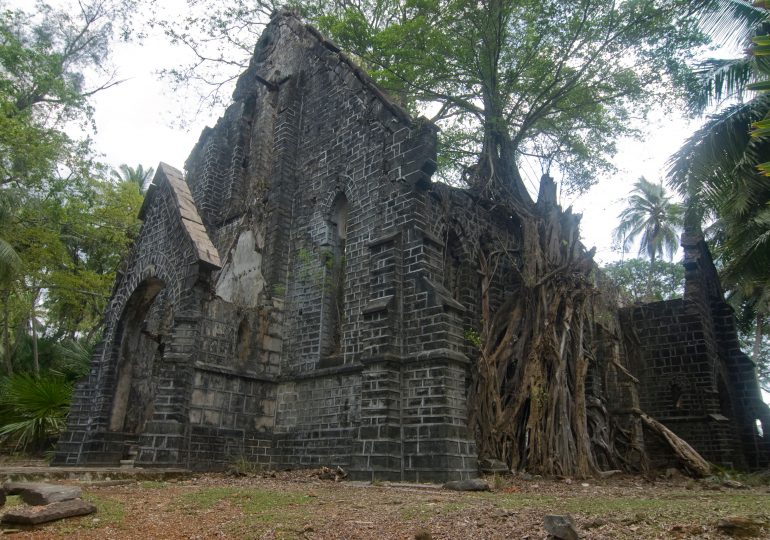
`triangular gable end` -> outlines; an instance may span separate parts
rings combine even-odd
[[[221,261],[217,250],[210,239],[197,209],[190,191],[181,171],[165,163],[160,162],[152,182],[148,189],[138,217],[143,220],[155,197],[159,187],[165,182],[170,188],[183,228],[191,242],[196,255],[200,263],[212,269],[217,270],[221,268]]]

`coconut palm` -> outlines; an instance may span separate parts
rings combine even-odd
[[[152,166],[145,170],[141,164],[135,168],[125,164],[119,166],[118,170],[113,169],[111,175],[116,180],[120,182],[128,182],[137,184],[142,192],[145,191],[144,187],[148,180],[151,179],[155,169]]]
[[[704,72],[701,93],[694,97],[694,110],[702,112],[705,105],[728,97],[732,103],[711,116],[669,161],[668,181],[685,199],[689,226],[704,226],[721,270],[722,281],[731,296],[731,304],[755,318],[754,359],[760,365],[758,345],[762,342],[766,316],[770,308],[770,180],[765,176],[770,170],[770,144],[767,139],[770,134],[770,97],[762,93],[744,102],[744,90],[770,91],[770,84],[767,80],[770,73],[770,39],[768,35],[768,12],[763,4],[751,5],[741,0],[721,0],[722,9],[714,12],[711,28],[706,29],[745,47],[751,43],[750,54],[728,61],[711,61],[715,66],[721,63],[721,68]]]
[[[625,253],[635,241],[639,237],[639,254],[646,254],[653,267],[657,257],[666,254],[669,260],[678,249],[679,231],[683,223],[683,210],[680,204],[672,201],[662,184],[656,184],[648,181],[644,177],[640,177],[627,201],[627,206],[618,216],[620,223],[614,232],[614,239],[620,243]]]
[[[728,285],[761,281],[770,282],[770,179],[757,171],[757,165],[770,158],[770,141],[750,136],[750,125],[770,113],[770,95],[759,95],[747,103],[732,106],[711,117],[669,160],[668,182],[686,199],[688,224],[696,225],[711,223],[718,234],[713,235],[716,254],[723,262],[723,274]]]

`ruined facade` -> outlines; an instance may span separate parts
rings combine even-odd
[[[436,165],[436,128],[428,122],[413,119],[390,100],[329,41],[288,13],[277,13],[260,39],[250,66],[238,81],[233,103],[213,129],[205,129],[185,166],[187,175],[162,163],[142,206],[143,229],[117,281],[106,314],[106,331],[89,376],[76,390],[67,432],[60,440],[54,463],[66,465],[115,465],[126,458],[137,465],[219,470],[240,459],[272,467],[341,465],[355,478],[435,481],[476,476],[476,447],[467,420],[467,391],[475,354],[465,332],[478,327],[481,288],[474,249],[492,237],[516,254],[517,233],[509,215],[491,208],[485,209],[467,192],[430,182]],[[720,436],[703,438],[715,460],[734,459],[715,443],[722,440],[731,453],[736,439],[763,444],[752,425],[758,390],[747,359],[739,354],[723,305],[694,294],[679,303],[628,309],[621,316],[642,342],[628,366],[641,380],[639,395],[620,380],[592,380],[597,392],[610,396],[620,416],[640,402],[655,414],[660,392],[680,392],[689,415],[724,415],[728,420],[702,420]],[[490,303],[503,304],[515,254],[490,285]],[[682,353],[666,356],[672,317],[681,323]],[[767,455],[741,447],[748,466]],[[696,355],[704,378],[692,379]],[[693,284],[704,273],[691,271]],[[705,400],[689,396],[706,391]]]
[[[758,469],[770,466],[770,411],[762,399],[753,362],[740,348],[732,308],[727,305],[710,255],[701,235],[685,234],[682,239],[685,271],[685,293],[682,299],[659,302],[626,308],[620,311],[620,320],[625,334],[628,367],[638,378],[640,407],[688,442],[710,462],[729,468]],[[645,445],[653,464],[662,467],[674,464],[669,450],[657,437],[647,435]]]

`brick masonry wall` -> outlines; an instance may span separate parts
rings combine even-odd
[[[68,429],[59,443],[53,463],[72,465],[81,464],[115,464],[124,457],[128,446],[145,446],[143,458],[151,463],[178,464],[184,450],[184,427],[186,412],[183,396],[189,386],[191,370],[178,360],[189,357],[192,347],[188,318],[196,312],[201,281],[206,279],[206,272],[201,270],[191,241],[182,225],[168,183],[162,183],[153,194],[148,194],[142,230],[130,256],[121,270],[105,315],[105,331],[103,341],[95,353],[88,378],[77,386],[68,420]],[[141,394],[144,402],[129,399],[129,412],[139,407],[152,411],[142,433],[126,433],[109,429],[115,399],[125,322],[131,315],[125,307],[136,301],[153,279],[163,286],[149,308],[146,318],[147,327],[161,343],[162,359],[140,358],[136,361],[144,362],[141,369],[135,368],[134,380],[139,372],[149,370],[153,375],[152,385]],[[155,452],[159,445],[163,447],[162,453]]]
[[[753,363],[740,351],[733,313],[725,301],[711,257],[701,236],[687,233],[681,238],[685,252],[685,294],[683,299],[632,307],[621,311],[631,371],[640,378],[639,391],[641,408],[686,440],[708,460],[723,466],[745,469],[766,466],[770,457],[769,437],[760,437],[756,427],[756,419],[765,419],[766,425],[770,424],[767,406],[762,401]],[[647,433],[645,442],[654,464],[662,466],[675,464],[671,451],[655,435]]]
[[[715,376],[715,367],[718,359],[713,353],[713,345],[707,342],[708,333],[699,306],[688,300],[674,300],[630,308],[622,315],[624,328],[633,332],[639,338],[631,354],[631,370],[640,379],[640,408],[661,422],[687,441],[708,460],[728,466],[744,466],[743,462],[736,462],[731,443],[733,439],[729,419],[732,415],[722,415]],[[645,437],[653,465],[673,464],[671,453],[652,433]]]

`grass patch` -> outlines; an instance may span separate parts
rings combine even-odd
[[[299,493],[278,492],[251,488],[213,487],[186,494],[182,497],[180,503],[182,508],[191,513],[212,508],[219,504],[230,504],[239,507],[252,523],[271,523],[290,520],[295,514],[299,517],[304,517],[305,513],[299,511],[299,508],[311,502],[313,497]]]
[[[113,525],[120,526],[124,520],[125,516],[125,511],[122,503],[113,500],[85,492],[81,498],[95,505],[97,509],[96,513],[76,518],[59,521],[53,524],[58,532],[69,535],[76,534],[78,530],[89,529],[95,529],[109,525]]]
[[[142,481],[138,484],[143,488],[148,489],[159,489],[167,487],[167,483],[163,481]]]
[[[555,511],[579,513],[589,515],[600,514],[636,514],[640,512],[660,512],[664,514],[675,514],[681,512],[692,514],[695,509],[707,515],[727,515],[731,513],[766,513],[770,507],[770,495],[717,493],[695,495],[691,492],[686,493],[674,493],[655,498],[637,497],[605,497],[588,494],[581,494],[571,497],[562,497],[508,494],[495,496],[496,505],[507,509],[526,508],[547,508]]]
[[[663,532],[668,531],[673,524],[684,522],[712,523],[723,517],[736,514],[770,517],[770,495],[719,493],[706,493],[676,492],[654,498],[646,497],[618,497],[596,496],[589,493],[557,498],[552,496],[505,494],[495,494],[494,504],[502,508],[511,509],[522,509],[531,508],[558,514],[564,513],[590,518],[601,518],[624,523],[644,523],[652,528]]]
[[[313,514],[303,507],[314,500],[311,496],[299,493],[269,491],[253,488],[212,487],[184,495],[180,502],[184,510],[192,514],[223,504],[233,505],[240,508],[245,515],[243,520],[231,526],[227,532],[241,538],[259,538],[265,529],[272,528],[276,538],[294,538],[300,536],[302,531],[301,523]]]

